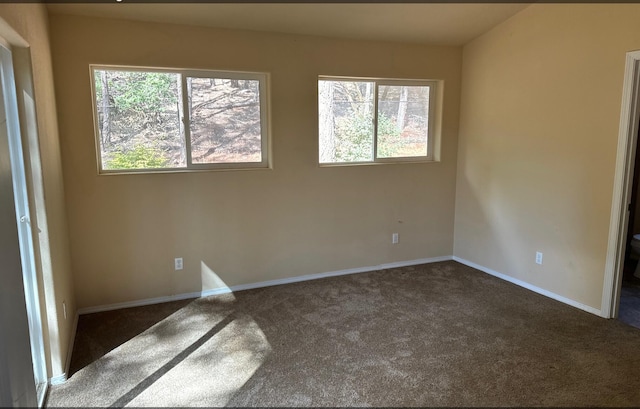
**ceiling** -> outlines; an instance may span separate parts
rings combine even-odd
[[[380,3],[376,4],[360,3],[298,3],[278,4],[217,3],[129,4],[125,3],[99,4],[47,4],[49,12],[53,14],[67,14],[214,27],[322,36],[352,39],[376,40],[441,45],[463,45],[530,5],[521,3],[459,3],[455,4],[435,3]]]

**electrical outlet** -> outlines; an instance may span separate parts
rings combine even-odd
[[[535,260],[536,264],[542,265],[543,263],[543,253],[541,252],[536,252],[536,256]]]
[[[175,258],[174,262],[175,266],[175,270],[182,270],[183,268],[183,259],[181,258]]]
[[[399,237],[398,233],[393,233],[392,236],[392,244],[397,244],[399,239]]]

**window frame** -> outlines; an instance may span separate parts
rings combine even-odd
[[[318,75],[318,82],[323,81],[366,82],[372,82],[374,87],[373,98],[373,159],[369,161],[335,162],[320,162],[320,126],[318,122],[318,151],[316,156],[320,167],[370,165],[400,163],[426,163],[439,161],[439,154],[440,116],[442,101],[443,80],[419,79],[401,79],[383,78]],[[428,124],[427,137],[427,155],[395,157],[378,157],[378,116],[379,86],[429,86]],[[318,118],[320,109],[319,98],[319,88],[317,88],[317,108]]]
[[[89,64],[94,132],[94,139],[96,154],[98,175],[153,173],[179,173],[183,172],[245,170],[272,169],[271,160],[270,96],[270,74],[266,72],[210,70],[119,65]],[[181,76],[181,91],[182,97],[181,106],[184,130],[184,134],[185,158],[186,165],[182,167],[148,168],[140,169],[103,169],[98,107],[96,100],[96,78],[95,73],[99,70],[121,71],[128,72],[151,72],[177,74]],[[261,162],[199,163],[192,163],[191,140],[187,86],[187,77],[196,78],[208,78],[242,80],[257,80],[259,84],[259,97],[261,137]]]

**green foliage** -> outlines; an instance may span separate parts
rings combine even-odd
[[[113,153],[112,158],[107,161],[105,168],[113,170],[120,169],[140,169],[163,168],[169,164],[169,160],[164,156],[163,152],[156,148],[142,145],[136,145],[133,149],[125,151],[123,150]]]
[[[397,128],[396,122],[381,114],[378,117],[378,156],[386,158],[396,156],[402,145],[401,133]]]
[[[102,98],[103,88],[103,87],[100,75],[100,71],[95,71],[94,76],[95,84],[94,82],[95,88],[96,100],[98,104],[98,107]]]
[[[149,113],[160,110],[164,105],[175,105],[177,81],[176,74],[169,73],[149,72],[115,72],[107,71],[108,75],[109,96],[111,97],[115,108],[118,112],[125,112],[132,111],[142,113]],[[100,78],[96,75],[96,95],[102,96],[102,86]]]
[[[125,111],[128,110],[136,110],[146,112],[151,112],[159,110],[164,104],[173,102],[175,95],[171,90],[172,86],[176,83],[175,74],[136,72],[126,72],[121,81],[114,83],[114,101],[116,109]]]
[[[353,116],[346,116],[338,119],[336,124],[334,160],[338,162],[349,162],[368,161],[372,160],[373,144],[373,123],[370,115],[365,115],[357,113]]]
[[[343,117],[338,120],[335,136],[335,155],[334,160],[337,162],[350,162],[369,161],[373,160],[373,120],[371,115],[365,115],[357,113],[353,116]],[[385,115],[380,114],[378,117],[378,156],[385,157],[393,156],[398,149],[397,144],[393,142],[399,141],[400,133],[397,129],[394,122]]]

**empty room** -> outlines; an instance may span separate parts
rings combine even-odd
[[[321,407],[640,406],[640,226],[636,156],[640,112],[640,4],[417,3],[229,3],[114,3],[0,4],[0,200],[0,407],[183,407],[198,406]]]

